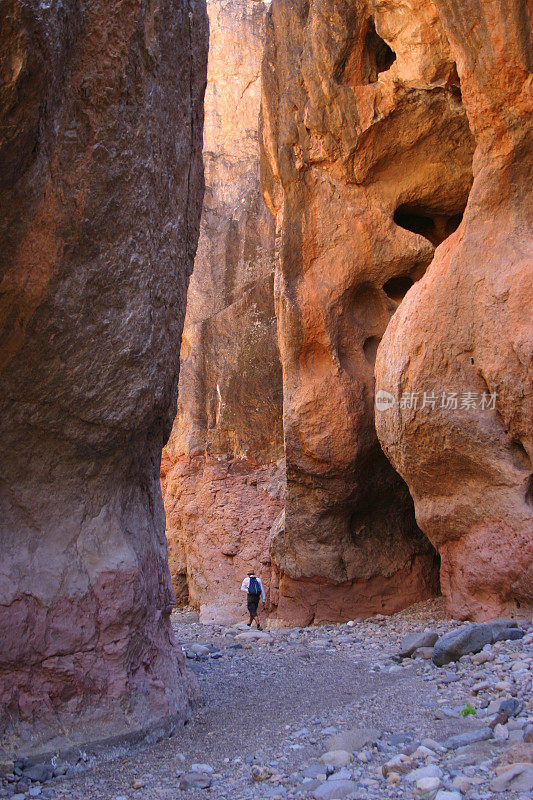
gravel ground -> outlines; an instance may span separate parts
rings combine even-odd
[[[424,658],[395,659],[404,635],[430,628],[440,635],[460,625],[443,617],[441,604],[434,600],[388,618],[380,617],[339,625],[269,631],[260,639],[250,642],[248,628],[198,624],[195,614],[177,613],[172,616],[176,639],[185,649],[202,691],[193,718],[182,733],[141,751],[100,764],[75,766],[67,775],[42,785],[32,784],[19,797],[39,796],[45,800],[194,800],[201,798],[252,800],[306,798],[374,800],[424,798],[444,800],[533,797],[527,786],[533,745],[524,742],[527,727],[533,720],[532,690],[533,636],[485,647],[486,662],[479,664],[469,656],[440,669]],[[522,707],[485,740],[460,748],[439,746],[453,735],[485,729],[501,700],[514,697]],[[496,794],[494,782],[505,761],[525,763],[521,775]],[[463,717],[459,712],[469,701],[477,713]],[[338,755],[327,755],[320,764],[320,756],[334,748]],[[12,797],[12,791],[6,787],[3,797]]]

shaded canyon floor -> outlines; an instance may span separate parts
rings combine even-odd
[[[178,735],[138,752],[123,753],[104,764],[80,764],[69,774],[20,794],[20,798],[39,795],[44,800],[173,800],[207,798],[242,800],[307,800],[316,797],[379,800],[435,796],[438,790],[444,800],[527,797],[512,787],[531,778],[533,744],[524,743],[524,729],[533,722],[532,672],[533,662],[533,624],[523,640],[499,642],[476,656],[467,656],[441,670],[422,658],[396,658],[404,635],[430,628],[441,634],[461,624],[445,619],[440,599],[416,605],[391,617],[380,616],[347,624],[267,631],[259,640],[247,641],[240,627],[200,624],[194,612],[173,613],[174,633],[200,683],[201,697],[190,724]],[[476,731],[486,729],[489,716],[501,701],[515,697],[520,710],[492,738],[462,747],[450,746],[450,737],[465,733],[474,740]],[[320,763],[320,756],[332,748],[351,751],[349,763],[330,767]],[[508,782],[503,793],[495,791],[515,761],[527,765],[512,768],[515,784]],[[424,794],[415,781],[433,780],[433,791]],[[478,714],[462,717],[460,711],[469,701]],[[336,789],[325,776],[333,770],[339,779]],[[0,796],[10,798],[16,793],[4,786]],[[418,779],[414,769],[423,769]]]

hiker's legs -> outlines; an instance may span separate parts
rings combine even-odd
[[[248,626],[251,627],[254,620],[255,619],[258,627],[260,627],[259,621],[257,620],[258,602],[255,597],[249,597],[248,599],[247,606],[249,614],[249,619]]]

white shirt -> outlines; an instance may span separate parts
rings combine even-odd
[[[248,593],[248,590],[250,582],[250,577],[246,577],[243,581],[241,587],[241,591]],[[262,583],[261,579],[257,576],[254,576],[258,582],[260,587],[261,593],[261,598],[264,603],[266,597]]]

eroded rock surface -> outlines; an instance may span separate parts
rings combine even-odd
[[[437,590],[435,552],[416,525],[412,502],[405,484],[392,469],[379,446],[374,423],[374,361],[379,342],[407,290],[423,276],[438,245],[458,227],[471,186],[473,141],[462,101],[459,79],[447,37],[432,0],[411,0],[402,3],[274,0],[269,21],[263,73],[263,183],[266,199],[277,218],[280,240],[276,284],[276,305],[284,383],[284,426],[288,477],[285,521],[271,542],[276,579],[277,618],[303,623],[397,609]]]
[[[202,109],[207,47],[207,20],[202,2],[178,0],[44,3],[6,0],[1,15],[0,166],[0,278],[0,725],[3,747],[20,754],[137,730],[168,717],[184,720],[193,686],[182,657],[172,647],[169,617],[174,598],[167,563],[159,472],[160,453],[175,414],[179,350],[187,284],[196,247],[203,186],[201,159]]]
[[[531,359],[533,350],[532,167],[532,53],[531,26],[525,2],[513,4],[512,15],[506,2],[434,0],[458,68],[464,102],[475,139],[474,181],[461,227],[438,250],[424,278],[410,290],[390,324],[379,350],[376,372],[378,386],[398,398],[418,392],[418,408],[398,405],[378,415],[377,430],[387,455],[408,484],[415,503],[418,523],[440,552],[442,560],[441,581],[449,612],[459,618],[489,619],[496,616],[531,612],[533,605],[532,404]],[[423,406],[423,392],[437,401]]]
[[[198,252],[189,291],[181,357],[181,370],[177,419],[163,456],[162,475],[171,571],[179,603],[189,601],[200,608],[203,620],[234,621],[242,616],[243,598],[239,588],[246,571],[253,565],[268,589],[270,570],[268,551],[271,526],[282,510],[284,489],[281,375],[273,297],[274,220],[263,202],[260,189],[258,127],[260,100],[260,79],[266,5],[245,0],[210,0],[207,5],[210,22],[210,47],[205,110],[204,157],[206,172],[206,191]]]

